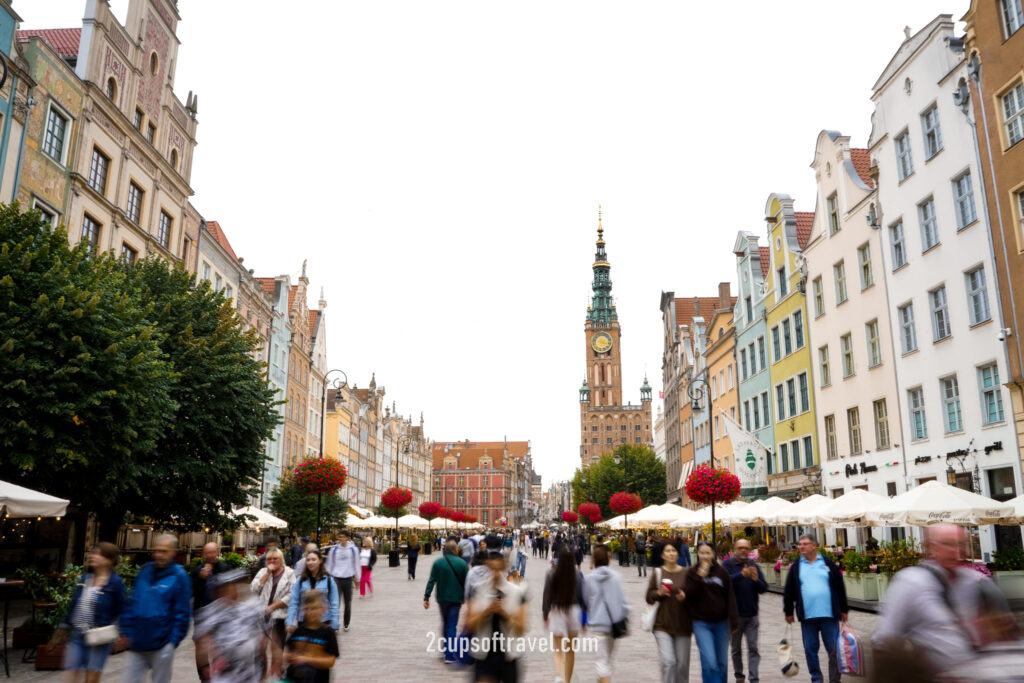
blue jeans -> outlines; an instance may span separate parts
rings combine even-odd
[[[461,603],[453,602],[439,602],[442,620],[442,629],[445,640],[444,660],[449,661],[455,661],[458,654],[454,651],[457,646],[457,628]]]
[[[693,621],[693,635],[699,651],[703,683],[727,683],[730,639],[730,630],[729,621],[715,622]]]
[[[801,622],[802,637],[807,665],[812,683],[820,683],[824,680],[821,669],[818,655],[819,645],[819,634],[824,643],[828,657],[829,683],[840,683],[840,674],[837,656],[837,643],[839,635],[839,621],[831,618],[811,618]]]
[[[526,565],[527,561],[527,557],[523,551],[519,551],[517,558],[516,570],[520,577],[525,577]]]

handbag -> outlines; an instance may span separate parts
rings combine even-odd
[[[119,632],[116,624],[111,624],[106,626],[92,628],[85,631],[83,637],[85,644],[90,647],[105,645],[115,642],[119,637]]]
[[[625,617],[618,621],[614,621],[610,612],[610,609],[605,598],[604,603],[611,625],[611,634],[613,639],[618,639],[626,635],[628,631],[628,618]]]
[[[860,637],[844,622],[842,622],[840,628],[837,645],[837,653],[841,673],[859,676],[865,675],[864,653]]]
[[[655,623],[658,610],[660,606],[660,601],[653,604],[645,604],[642,614],[641,621],[641,626],[644,631],[652,631]],[[661,580],[661,567],[655,568],[655,584],[660,586]]]
[[[790,641],[792,640],[792,625],[787,625],[785,636],[780,642],[778,649],[778,659],[782,675],[786,677],[794,677],[798,675],[799,671],[799,666],[795,659]]]

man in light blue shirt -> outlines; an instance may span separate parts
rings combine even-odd
[[[784,611],[787,623],[794,623],[794,608],[801,625],[802,636],[807,664],[812,683],[822,683],[823,678],[818,655],[820,645],[819,638],[824,642],[829,662],[829,683],[839,683],[841,679],[837,656],[837,645],[840,621],[846,622],[848,610],[847,598],[842,576],[836,564],[819,553],[816,538],[811,534],[803,534],[799,540],[800,558],[790,568],[784,592]]]

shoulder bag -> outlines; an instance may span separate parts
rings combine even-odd
[[[618,621],[614,621],[607,603],[606,596],[603,596],[603,602],[611,624],[611,630],[610,632],[613,639],[618,639],[628,634],[628,618],[625,617]]]
[[[105,626],[91,628],[85,631],[83,635],[83,640],[88,647],[107,645],[116,641],[120,635],[116,624],[110,624]],[[95,581],[92,576],[89,581]],[[95,599],[98,600],[100,596],[98,594]],[[83,597],[85,593],[85,588],[83,588]]]
[[[642,613],[641,622],[641,626],[644,631],[652,631],[655,623],[658,610],[660,606],[660,601],[653,604],[646,604],[646,602]],[[655,568],[655,584],[660,587],[661,581],[661,567]]]

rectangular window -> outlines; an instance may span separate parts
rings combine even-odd
[[[1001,388],[997,366],[993,363],[978,369],[982,403],[982,414],[984,425],[992,424],[1005,421],[1001,393]]]
[[[985,274],[983,265],[966,273],[966,286],[970,324],[974,325],[990,320],[990,313]]]
[[[134,264],[136,262],[138,254],[137,250],[134,249],[126,244],[122,243],[121,256],[122,260],[130,264]]]
[[[770,415],[769,398],[769,392],[766,391],[761,393],[761,401],[763,421],[765,426],[769,425],[771,421]]]
[[[744,410],[743,414],[744,418],[744,426],[748,431],[752,431],[754,429],[753,424],[751,421],[750,400],[744,402]],[[757,403],[756,398],[754,402],[754,406],[755,412],[757,409]]]
[[[758,357],[759,369],[764,370],[767,366],[766,357],[765,340],[763,336],[762,336],[757,339],[758,347]]]
[[[881,364],[882,360],[878,321],[876,319],[865,324],[865,330],[868,354],[869,368],[874,368]]]
[[[779,444],[779,449],[781,457],[781,471],[787,471],[790,469],[789,462],[789,457],[788,444],[786,443]]]
[[[143,114],[142,109],[136,108],[134,114],[133,121],[133,125],[136,129],[141,131],[142,124],[143,120]]]
[[[876,442],[876,450],[884,450],[890,448],[890,437],[886,399],[880,399],[873,402],[874,429]]]
[[[781,345],[780,341],[779,326],[772,327],[772,337],[774,358],[774,362],[778,362],[781,358]]]
[[[129,219],[139,226],[141,217],[144,192],[136,183],[130,181],[129,188],[127,210],[127,215]]]
[[[905,131],[895,138],[895,151],[897,159],[897,164],[898,178],[900,183],[913,173],[909,133]]]
[[[834,415],[827,415],[824,420],[826,437],[827,459],[834,460],[838,458],[837,438]]]
[[[105,195],[110,159],[94,146],[90,167],[89,184],[91,188],[102,195]]]
[[[934,200],[929,198],[917,206],[922,242],[922,253],[927,251],[939,243],[935,213]]]
[[[780,420],[785,418],[785,390],[783,384],[780,384],[775,387],[776,395],[776,418]]]
[[[81,241],[86,243],[94,251],[98,248],[101,226],[97,221],[86,213],[83,217]]]
[[[952,188],[958,229],[963,229],[977,220],[976,210],[970,173],[966,172],[952,181]]]
[[[746,296],[744,301],[745,305],[745,309],[746,321],[748,324],[753,321],[752,300],[751,296]]]
[[[219,273],[215,275],[214,290],[219,292],[222,288],[223,281],[222,277]],[[611,429],[611,427],[608,428]]]
[[[800,445],[799,440],[794,440],[790,442],[791,459],[792,457],[793,468],[796,469],[800,467]]]
[[[829,354],[828,345],[819,347],[819,365],[821,380],[821,386],[824,387],[831,385]]]
[[[937,105],[934,105],[921,116],[922,126],[925,150],[925,158],[929,159],[939,152],[943,146],[937,111]]]
[[[843,367],[843,377],[847,378],[855,374],[854,356],[853,349],[852,334],[848,334],[841,336],[841,347]]]
[[[858,248],[858,256],[860,280],[861,290],[865,289],[873,285],[873,275],[871,263],[870,247],[869,244],[865,244]]]
[[[839,305],[847,300],[847,294],[844,261],[841,261],[833,266],[834,271],[834,275],[836,295],[836,304]]]
[[[157,239],[160,245],[166,249],[169,247],[173,221],[172,217],[161,209],[158,230]]]
[[[211,268],[209,263],[204,262],[202,268],[202,278],[208,281],[210,280]]]
[[[1022,0],[1001,0],[1003,18],[1005,23],[1007,37],[1012,35],[1024,25],[1024,11],[1022,11]]]
[[[748,355],[750,363],[750,375],[757,374],[758,370],[755,355],[755,346],[753,342],[748,345]],[[764,369],[763,367],[760,369]]]
[[[148,141],[153,144],[156,136],[156,128],[153,123],[149,123],[147,127],[146,137]]]
[[[907,354],[917,349],[916,334],[914,318],[913,304],[909,303],[898,308],[898,314],[900,325],[900,334],[902,353]]]
[[[748,376],[747,353],[747,349],[741,349],[740,356],[741,379],[746,380]]]
[[[814,300],[815,316],[819,317],[824,314],[824,306],[822,280],[820,276],[814,279],[812,283],[813,299]]]
[[[69,119],[59,112],[55,107],[51,106],[48,115],[43,144],[43,152],[59,163],[63,165],[68,131]]]
[[[788,292],[788,282],[786,276],[786,269],[784,267],[778,269],[777,273],[779,297],[780,298],[787,296]]]
[[[832,236],[840,230],[839,211],[838,206],[837,193],[834,193],[827,198],[827,207],[829,226],[829,232]]]
[[[783,340],[783,344],[786,356],[790,355],[793,351],[791,330],[791,324],[789,319],[784,319],[781,324]]]
[[[729,363],[727,370],[727,388],[731,391],[734,387],[734,380],[733,363]]]
[[[855,407],[847,410],[850,450],[852,455],[860,455],[862,452],[862,448],[860,427],[859,414],[859,408]]]
[[[753,426],[755,430],[761,428],[761,421],[757,398],[753,402]],[[764,421],[767,422],[767,419]]]
[[[1019,83],[1002,98],[1004,118],[1008,141],[1011,146],[1024,139],[1024,83]]]
[[[905,239],[902,221],[898,221],[889,226],[893,265],[893,271],[907,264]]]
[[[809,395],[808,376],[806,372],[802,372],[798,377],[801,413],[809,411]]]
[[[955,375],[940,380],[943,405],[944,424],[946,433],[961,431],[963,428],[958,383]]]
[[[796,383],[794,379],[791,378],[786,381],[786,386],[788,401],[789,415],[793,416],[797,414],[797,404]]]
[[[815,466],[813,448],[813,440],[811,436],[805,436],[803,439],[803,443],[805,463],[806,468]]]
[[[947,338],[951,335],[951,331],[948,310],[948,302],[944,286],[929,292],[929,297],[931,305],[933,332],[933,338],[935,342]]]
[[[804,345],[804,335],[802,315],[802,311],[798,310],[793,314],[793,323],[795,342],[795,348],[800,350]]]

